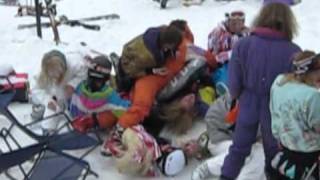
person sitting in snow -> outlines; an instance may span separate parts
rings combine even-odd
[[[84,64],[81,60],[84,60],[84,56],[79,53],[68,53],[67,57],[60,51],[56,50],[52,50],[46,53],[45,53],[42,59],[41,64],[41,71],[37,79],[37,83],[36,88],[34,88],[35,91],[40,89],[45,91],[46,94],[50,95],[50,98],[55,97],[59,105],[65,105],[67,99],[69,99],[73,93],[75,88],[79,82],[86,78],[86,68]],[[49,109],[55,109],[57,108],[54,102],[50,101],[48,105]],[[32,95],[36,96],[36,92]]]
[[[282,175],[286,177],[285,179],[319,179],[320,136],[320,113],[319,109],[320,105],[320,94],[319,90],[320,86],[320,54],[316,54],[311,51],[303,51],[297,55],[292,64],[293,64],[294,70],[289,73],[279,75],[273,83],[271,88],[270,103],[270,107],[272,122],[272,134],[278,141],[281,147],[281,151],[276,155],[272,162],[272,167],[278,171]]]
[[[54,112],[58,112],[65,109],[68,100],[72,95],[76,87],[82,80],[86,78],[86,73],[87,69],[84,63],[84,56],[79,52],[67,52],[66,55],[60,51],[56,50],[52,50],[46,53],[45,53],[41,61],[41,70],[40,74],[36,77],[37,83],[35,87],[31,91],[31,100],[33,104],[43,104],[43,102],[46,102],[49,109]],[[48,131],[54,130],[59,121],[47,121],[42,123],[43,129]]]
[[[109,83],[111,70],[112,66],[110,60],[105,56],[99,56],[87,60],[88,68],[87,79],[79,83],[76,88],[70,102],[69,106],[69,110],[71,115],[74,119],[72,123],[73,127],[80,132],[84,133],[88,130],[96,126],[100,128],[109,128],[113,127],[116,123],[119,116],[129,107],[131,103],[127,100],[122,99],[114,89],[110,87]]]
[[[215,57],[218,63],[221,64],[221,67],[215,70],[215,71],[212,75],[212,80],[216,88],[217,94],[219,96],[223,95],[229,89],[226,87],[227,77],[227,72],[228,62],[231,57],[232,49],[236,42],[243,37],[247,36],[249,33],[249,29],[245,25],[245,16],[244,12],[240,11],[232,11],[231,13],[226,14],[226,20],[221,23],[218,27],[214,28],[208,37],[208,49]]]

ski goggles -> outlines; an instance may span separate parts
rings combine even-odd
[[[320,69],[320,67],[317,62],[318,61],[320,60],[320,53],[319,53],[315,55],[304,59],[302,60],[297,61],[293,61],[294,73],[298,75],[304,74],[308,72],[313,70]]]
[[[88,59],[86,61],[86,66],[87,66],[89,70],[93,71],[97,74],[110,75],[111,71],[111,69],[103,67],[95,63]]]
[[[234,11],[230,13],[227,13],[226,16],[229,21],[230,20],[245,20],[245,16],[244,12],[240,11]]]

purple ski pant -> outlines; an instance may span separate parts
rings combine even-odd
[[[229,152],[224,161],[222,168],[222,175],[231,179],[235,179],[239,174],[247,156],[250,154],[252,145],[256,142],[256,138],[258,129],[260,124],[261,135],[262,137],[264,151],[265,155],[265,167],[260,168],[266,168],[267,170],[271,168],[271,161],[272,159],[278,151],[278,144],[275,138],[273,137],[271,129],[271,117],[269,109],[269,96],[261,97],[257,96],[247,95],[249,96],[240,98],[239,105],[239,115],[237,119],[236,124],[235,130],[233,136],[233,140],[232,144],[229,149]]]

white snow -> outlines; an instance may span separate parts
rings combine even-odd
[[[246,12],[246,24],[250,24],[260,8],[262,3],[261,0],[244,0],[229,2],[217,2],[214,0],[207,0],[200,6],[183,7],[178,0],[169,0],[168,8],[164,10],[160,9],[159,4],[152,0],[59,0],[57,4],[58,15],[65,15],[70,19],[75,19],[110,13],[116,13],[120,15],[120,20],[103,20],[89,23],[101,25],[101,31],[92,31],[79,27],[59,26],[60,37],[63,43],[57,46],[53,41],[53,34],[51,28],[43,29],[43,39],[37,38],[35,28],[23,30],[16,30],[19,24],[35,23],[35,17],[15,17],[17,7],[0,6],[0,64],[7,63],[11,63],[18,72],[29,72],[31,83],[31,87],[35,86],[33,76],[39,72],[41,58],[44,53],[52,49],[59,49],[65,51],[81,49],[80,42],[86,42],[89,48],[96,50],[103,53],[109,53],[113,51],[121,54],[122,45],[135,36],[145,31],[147,27],[166,24],[175,19],[183,19],[187,20],[195,37],[195,44],[199,45],[206,49],[207,37],[208,33],[224,18],[224,14],[232,10],[242,10]],[[299,35],[294,41],[304,49],[308,49],[318,51],[320,47],[320,43],[317,42],[320,36],[320,17],[317,11],[320,7],[319,0],[305,0],[300,4],[292,7],[298,21],[299,27]],[[101,179],[131,179],[133,178],[117,173],[111,158],[102,158],[99,153],[99,148],[94,153],[87,158],[94,170],[98,172]],[[193,160],[184,171],[178,176],[172,179],[190,179],[191,172],[198,163]],[[11,107],[19,117],[25,118],[29,115],[25,105],[16,104]],[[205,129],[204,124],[198,123],[191,133],[181,139],[195,137]],[[26,137],[22,133],[15,129],[15,133],[23,144],[27,144],[31,141]],[[0,128],[7,125],[6,119],[0,116]],[[0,175],[0,179],[5,179],[4,175]],[[250,177],[242,178],[244,180],[250,179]],[[26,0],[21,0],[23,4]],[[88,179],[96,179],[91,177]]]

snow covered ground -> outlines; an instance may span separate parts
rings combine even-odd
[[[146,28],[163,24],[168,24],[171,20],[178,19],[183,19],[187,20],[195,36],[195,43],[206,48],[207,38],[208,33],[224,18],[224,14],[232,10],[244,10],[247,15],[246,22],[249,26],[262,4],[261,0],[246,0],[230,2],[217,2],[213,0],[207,0],[200,6],[183,7],[178,0],[169,0],[168,8],[164,10],[159,9],[159,4],[151,0],[60,0],[57,4],[58,15],[64,14],[70,19],[75,19],[111,13],[116,13],[120,15],[120,20],[103,20],[91,23],[101,25],[101,31],[92,31],[79,27],[59,26],[60,37],[63,43],[57,46],[53,41],[52,29],[43,29],[43,39],[37,38],[35,29],[17,30],[19,24],[35,23],[35,18],[31,17],[14,17],[18,8],[12,7],[0,6],[0,64],[5,63],[9,63],[13,65],[18,72],[29,72],[31,83],[31,87],[34,86],[34,81],[33,76],[39,72],[40,68],[40,61],[43,54],[52,48],[63,50],[63,51],[80,49],[80,42],[86,42],[89,48],[105,53],[109,53],[113,51],[120,53],[123,44],[135,36],[145,31]],[[304,49],[319,51],[320,45],[317,41],[320,37],[320,17],[317,11],[320,7],[320,0],[305,0],[300,4],[292,8],[297,18],[299,26],[299,35],[294,41]],[[107,158],[101,158],[98,148],[95,153],[88,158],[94,170],[98,171],[101,179],[133,179],[130,177],[120,175],[112,164],[112,160]],[[172,179],[189,179],[193,168],[198,164],[194,161],[178,176]],[[200,123],[185,138],[194,136],[195,137],[205,129],[204,125]],[[22,113],[26,109],[18,105],[13,105],[16,114]],[[6,120],[0,116],[0,128],[6,125]],[[23,142],[30,142],[22,134],[16,131]],[[240,178],[246,180],[251,179],[250,177]],[[0,175],[1,180],[6,178]],[[23,4],[25,0],[21,0]]]

